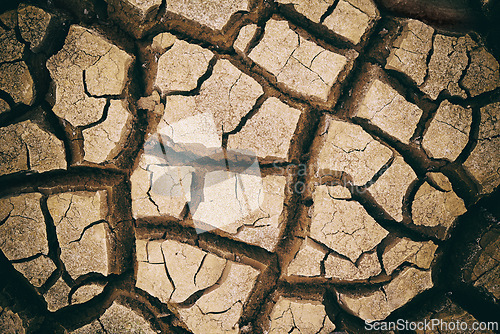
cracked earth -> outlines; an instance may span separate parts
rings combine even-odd
[[[497,321],[500,310],[500,226],[499,222],[500,80],[498,30],[485,28],[497,20],[500,11],[495,1],[429,1],[425,9],[418,1],[368,0],[52,0],[2,4],[0,12],[0,332],[5,333],[362,333],[367,321],[420,321],[436,319],[468,323]],[[412,331],[416,333],[444,333],[440,331]],[[473,333],[495,333],[490,329]]]

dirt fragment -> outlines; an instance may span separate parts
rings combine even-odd
[[[421,318],[417,321],[428,321],[429,323],[433,321],[438,321],[441,323],[456,323],[457,321],[460,323],[466,323],[469,329],[472,329],[473,324],[479,322],[476,318],[468,312],[448,298],[445,298],[443,302],[440,303],[430,310],[425,318]],[[433,331],[426,330],[426,331],[417,329],[416,332],[418,334],[433,333],[432,334],[441,332],[439,326],[436,326]],[[482,333],[489,334],[494,332],[488,330],[484,330],[480,332]],[[473,333],[477,331],[468,330],[463,333]],[[443,326],[443,330],[447,328]],[[449,332],[451,331],[442,331],[445,332]]]
[[[328,256],[325,261],[325,277],[346,281],[366,280],[381,273],[381,266],[375,250],[371,252],[363,253],[358,259],[357,261],[353,262],[349,259],[341,257],[333,253]]]
[[[137,333],[152,334],[156,333],[151,327],[151,326],[145,319],[130,308],[122,305],[116,302],[114,302],[99,319],[91,323],[71,332],[71,334],[111,333],[121,333],[126,332]]]
[[[47,201],[47,205],[50,213],[54,221],[61,250],[61,259],[64,263],[69,274],[75,279],[81,275],[91,272],[97,272],[107,276],[108,272],[107,241],[106,221],[107,217],[106,198],[106,194],[103,190],[95,193],[87,192],[63,193],[50,196]]]
[[[340,254],[348,258],[355,263],[362,253],[372,250],[388,233],[371,217],[359,203],[353,201],[339,200],[331,198],[328,192],[328,186],[318,186],[313,194],[313,199],[314,203],[312,217],[310,237],[315,240],[322,243],[331,249]]]
[[[18,62],[0,64],[0,89],[9,94],[16,104],[32,105],[35,99],[36,92],[33,79],[29,69],[24,61],[20,61]]]
[[[493,103],[481,108],[481,120],[477,145],[465,162],[464,165],[481,186],[480,193],[483,194],[491,193],[500,183],[500,174],[495,162],[498,162],[498,154],[500,147],[500,128],[499,124],[500,112],[500,103]]]
[[[320,264],[324,257],[325,257],[325,253],[318,244],[308,237],[302,244],[298,252],[290,263],[287,269],[287,275],[308,276],[308,277],[319,276],[321,275],[321,271]]]
[[[239,11],[247,11],[249,8],[249,1],[245,0],[228,0],[224,1],[210,0],[178,0],[167,2],[167,10],[185,17],[207,26],[212,29],[220,30],[225,26],[233,14]]]
[[[0,114],[6,112],[10,111],[10,107],[8,103],[5,100],[1,99],[0,100]]]
[[[45,300],[47,303],[47,307],[49,311],[54,312],[68,305],[68,296],[70,292],[70,288],[61,277],[55,283],[44,295]]]
[[[30,121],[24,121],[0,129],[0,146],[2,150],[0,157],[0,174],[8,174],[22,171],[31,170],[41,172],[58,169],[65,169],[66,165],[64,149],[62,142],[53,135],[40,128],[37,124]]]
[[[0,226],[1,250],[10,261],[14,260],[25,259],[40,254],[48,254],[47,236],[44,218],[40,205],[41,194],[37,193],[28,193],[8,198],[0,199],[0,213],[2,220],[6,220]]]
[[[335,326],[326,314],[324,306],[320,302],[309,300],[298,300],[289,298],[285,298],[280,296],[270,316],[270,324],[269,333],[277,334],[280,333],[314,333],[323,334],[330,333],[335,330]]]
[[[303,15],[312,21],[316,23],[320,23],[320,20],[329,7],[334,4],[334,0],[315,0],[311,1],[305,0],[279,0],[276,2],[283,4],[292,4],[295,10]]]
[[[205,294],[190,308],[179,308],[180,317],[194,333],[204,333],[216,331],[224,333],[238,333],[238,321],[245,303],[256,281],[259,271],[251,267],[233,262],[228,262],[225,269],[227,276],[219,287]]]
[[[331,52],[304,38],[290,28],[288,22],[271,19],[266,25],[263,39],[249,54],[250,58],[273,74],[278,82],[283,83],[287,88],[307,96],[312,96],[325,102],[339,74],[347,64],[347,57]]]
[[[447,90],[452,95],[466,98],[467,94],[460,86],[460,80],[468,65],[469,58],[467,54],[476,44],[469,35],[459,37],[455,37],[436,34],[433,44],[433,49],[428,66],[427,77],[424,83],[420,86],[421,90],[429,95],[432,99],[436,99],[443,90]]]
[[[9,309],[0,307],[0,332],[7,334],[22,334],[26,333],[21,319],[18,314],[13,312]]]
[[[327,17],[324,21],[324,25],[339,35],[344,37],[354,44],[358,44],[362,38],[378,16],[378,12],[375,6],[371,0],[340,0],[334,10],[332,14]]]
[[[251,40],[254,36],[256,32],[258,27],[254,24],[250,24],[243,27],[241,29],[236,40],[235,41],[233,45],[234,49],[244,54]]]
[[[385,270],[389,276],[394,272],[395,269],[406,262],[413,264],[422,269],[429,269],[431,264],[434,259],[434,255],[438,246],[431,241],[423,242],[417,242],[407,238],[395,238],[391,243],[387,245],[382,255],[382,259]]]
[[[67,120],[74,126],[84,126],[99,121],[102,116],[106,100],[103,96],[110,95],[121,95],[128,80],[127,75],[133,60],[131,56],[111,43],[94,31],[77,25],[72,25],[67,36],[62,50],[48,60],[46,65],[55,84],[55,104],[52,109],[56,115]]]
[[[418,85],[423,84],[425,76],[427,72],[427,56],[432,46],[432,40],[434,29],[420,21],[414,20],[406,20],[403,25],[403,29],[400,36],[396,40],[387,61],[385,68],[402,72],[412,79]]]
[[[17,40],[15,32],[13,29],[15,27],[15,23],[11,28],[13,30],[6,30],[0,26],[0,63],[6,62],[10,62],[14,61],[19,60],[23,57],[24,51],[25,46],[21,42]]]
[[[408,144],[410,139],[414,132],[417,124],[422,114],[422,110],[415,105],[409,102],[395,90],[387,84],[384,83],[379,80],[374,80],[370,85],[355,115],[357,117],[368,120],[373,124],[377,126],[382,130],[398,139],[404,143]]]
[[[370,181],[373,177],[392,156],[392,151],[388,148],[377,141],[359,126],[342,121],[330,120],[328,127],[328,133],[322,148],[319,153],[318,160],[318,166],[319,170],[323,170],[343,171],[349,175],[355,185],[363,185]]]
[[[96,284],[90,284],[88,285],[84,285],[78,288],[75,292],[71,297],[71,304],[75,304],[82,303],[86,302],[102,292],[103,291],[103,287]]]
[[[152,50],[161,54],[165,53],[170,47],[174,45],[176,38],[175,36],[169,33],[165,32],[166,33],[161,33],[155,36],[152,41],[151,48]]]
[[[99,163],[103,162],[117,154],[122,147],[118,145],[130,133],[132,116],[127,109],[127,103],[122,100],[112,100],[108,109],[108,113],[106,119],[101,123],[93,127],[82,130],[84,141],[84,159],[91,162]]]
[[[474,282],[474,286],[483,288],[496,298],[500,299],[499,279],[500,267],[499,263],[500,255],[500,235],[497,231],[493,230],[486,233],[480,240],[481,250],[476,262],[473,267],[471,278],[471,281]]]
[[[18,23],[21,36],[26,42],[30,43],[30,49],[35,52],[40,51],[48,36],[48,28],[54,16],[40,8],[33,6],[21,4],[18,9]]]
[[[53,273],[56,267],[52,260],[44,255],[42,255],[30,261],[17,263],[13,263],[14,268],[25,276],[30,282],[33,286],[37,287],[41,287]]]
[[[283,103],[276,98],[271,97],[265,101],[254,116],[249,120],[238,133],[229,136],[228,143],[228,149],[239,150],[248,150],[252,152],[264,161],[285,160],[289,160],[291,142],[297,126],[301,113],[302,112]]]
[[[490,91],[500,86],[500,70],[499,63],[492,54],[487,51],[483,46],[478,49],[472,50],[470,53],[470,64],[462,81],[463,87],[468,90],[469,94],[472,96],[476,96],[482,93]]]
[[[435,116],[427,129],[426,133],[423,138],[422,145],[431,158],[444,158],[453,161],[458,157],[469,140],[469,134],[472,121],[472,110],[455,105],[445,100],[440,105]]]
[[[366,293],[347,293],[339,292],[338,297],[340,305],[351,313],[359,317],[364,320],[377,321],[384,319],[395,310],[401,307],[410,301],[418,294],[431,288],[433,284],[430,271],[424,271],[409,267],[405,269],[400,273],[390,282],[384,285],[379,289]]]
[[[402,206],[403,208],[403,200],[407,190],[411,183],[416,179],[416,175],[412,168],[404,162],[404,159],[400,156],[396,156],[393,162],[390,166],[380,177],[375,183],[368,188],[368,190],[380,206],[395,220],[400,221],[403,219]]]
[[[412,212],[413,222],[417,225],[432,227],[437,226],[443,228],[443,231],[438,233],[437,237],[443,239],[447,238],[449,229],[452,227],[457,217],[466,212],[466,208],[462,199],[458,197],[452,189],[451,184],[445,176],[439,173],[432,173],[431,176],[436,181],[444,191],[436,189],[426,182],[418,189],[412,204]]]
[[[158,69],[155,82],[155,86],[161,91],[162,95],[177,91],[189,91],[196,88],[198,79],[204,74],[207,69],[210,60],[214,54],[208,50],[196,45],[188,43],[184,41],[176,39],[172,47],[167,51],[161,55],[158,61]]]

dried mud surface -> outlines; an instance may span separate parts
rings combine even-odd
[[[467,1],[277,0],[43,0],[0,5],[0,309],[0,333],[362,333],[369,321],[430,321],[434,318],[467,323],[497,321],[500,313],[500,163],[500,77],[498,31],[483,22],[494,22],[500,11],[494,1]]]

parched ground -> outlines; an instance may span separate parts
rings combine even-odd
[[[500,95],[498,3],[488,1],[386,0],[52,0],[2,4],[0,27],[0,333],[360,333],[377,328],[380,332],[447,333],[442,327],[385,329],[379,326],[402,319],[411,324],[435,321],[461,324],[450,332],[497,333],[500,310],[500,162]],[[479,321],[489,328],[471,329]]]

